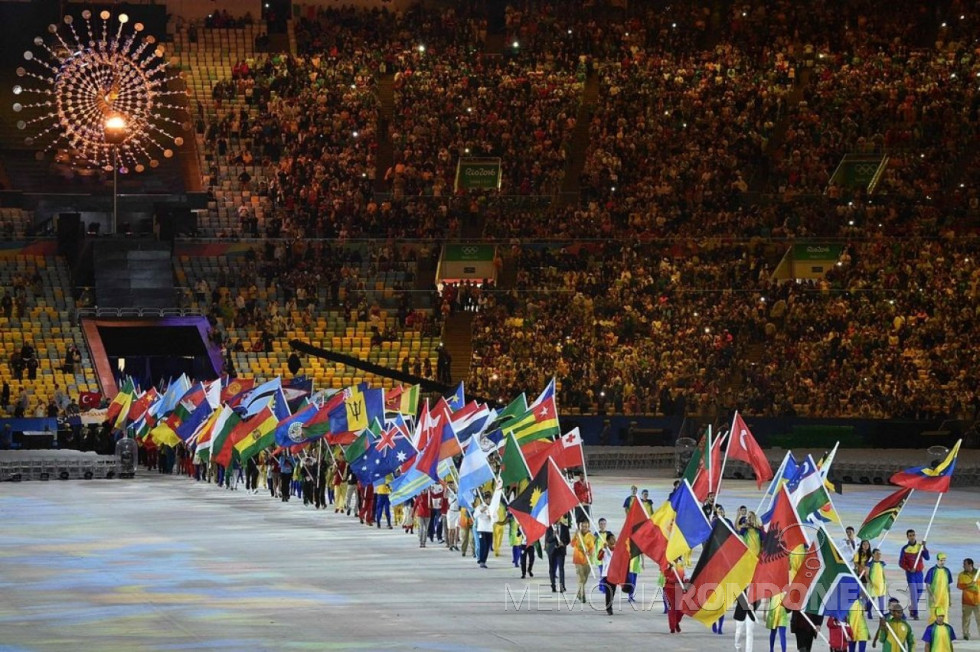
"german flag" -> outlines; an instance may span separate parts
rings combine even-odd
[[[706,543],[691,579],[691,588],[685,593],[682,604],[684,613],[707,626],[721,618],[751,582],[758,559],[736,533],[723,520],[715,520],[711,535]]]

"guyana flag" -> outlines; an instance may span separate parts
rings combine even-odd
[[[871,540],[880,536],[891,528],[914,489],[905,487],[888,496],[873,507],[861,526],[858,534],[858,538]]]
[[[530,442],[542,439],[551,439],[561,435],[554,396],[550,396],[534,406],[522,415],[509,422],[504,428],[505,432],[511,432],[522,447]]]
[[[513,433],[508,433],[506,439],[506,443],[501,454],[500,478],[504,486],[514,485],[531,478],[531,474],[526,461],[520,447],[515,440]]]
[[[758,558],[724,520],[719,519],[714,522],[711,535],[706,542],[691,578],[691,587],[685,594],[682,601],[684,613],[707,626],[716,622],[728,611],[752,580]]]

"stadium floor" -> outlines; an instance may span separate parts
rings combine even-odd
[[[639,649],[668,640],[671,650],[725,650],[733,648],[734,624],[729,613],[722,638],[691,619],[684,619],[682,635],[669,636],[653,566],[642,575],[635,606],[622,602],[612,618],[601,610],[601,594],[593,590],[591,606],[574,602],[575,577],[570,558],[566,565],[570,594],[551,594],[545,560],[537,560],[535,581],[525,583],[510,562],[509,546],[482,571],[475,562],[434,544],[420,550],[416,537],[394,530],[367,528],[351,517],[306,508],[295,498],[286,505],[262,493],[253,496],[179,478],[143,473],[134,480],[3,483],[0,490],[0,649],[164,650],[413,649]],[[929,539],[931,552],[946,551],[955,577],[964,556],[980,557],[980,491],[956,489],[946,496]],[[596,516],[606,516],[618,534],[629,484],[649,489],[655,503],[664,498],[672,480],[664,473],[592,476]],[[924,533],[935,494],[914,494],[885,545],[889,584],[900,584],[895,560],[906,527]],[[849,486],[834,500],[846,523],[859,525],[870,507],[889,492],[885,487]],[[730,516],[742,502],[754,509],[760,495],[751,481],[724,481],[721,499]],[[960,593],[954,588],[951,622],[960,634]],[[755,649],[768,650],[768,631],[756,626]],[[956,650],[980,650],[976,632],[973,640],[957,644]],[[925,627],[924,620],[914,624],[917,641]]]

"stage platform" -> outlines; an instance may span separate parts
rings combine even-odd
[[[101,479],[118,477],[117,458],[113,455],[99,455],[93,452],[83,452],[75,450],[65,449],[63,450],[0,450],[0,482],[12,481],[49,480]]]

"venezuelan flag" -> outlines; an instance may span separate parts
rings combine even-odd
[[[890,477],[890,482],[899,486],[931,492],[945,493],[949,490],[952,476],[955,468],[956,460],[962,440],[959,440],[950,451],[944,460],[934,467],[928,466],[914,467],[899,472]]]

